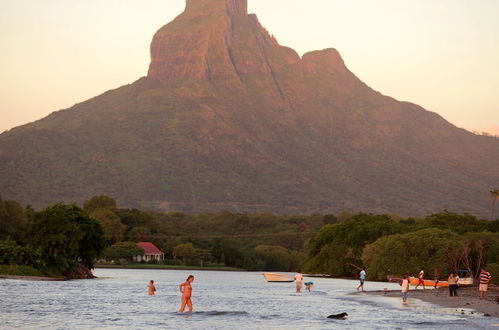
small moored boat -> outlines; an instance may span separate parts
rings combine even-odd
[[[435,282],[437,287],[448,287],[448,282],[446,281],[438,281],[437,284],[435,280],[433,280],[423,279],[424,284],[425,288],[426,286],[431,287],[435,287]],[[411,276],[410,278],[409,276],[409,281],[410,285],[415,286],[417,286],[419,282],[419,279]]]
[[[473,285],[473,278],[469,277],[465,277],[467,278],[459,278],[458,283],[458,285],[463,286],[469,286]],[[409,277],[409,281],[411,286],[417,286],[419,281],[418,278],[414,277]],[[430,280],[424,279],[424,286],[435,287],[435,280]],[[436,285],[438,287],[447,287],[449,286],[448,281],[444,280],[445,281],[438,281]]]
[[[274,273],[264,272],[262,274],[267,282],[293,282],[294,280],[295,279],[290,276],[288,276],[280,274]]]

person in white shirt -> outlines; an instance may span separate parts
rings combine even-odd
[[[418,283],[415,288],[416,289],[418,288],[421,283],[423,285],[423,289],[425,289],[424,279],[424,275],[425,273],[424,268],[422,269],[421,270],[418,275]]]
[[[360,290],[364,291],[364,285],[366,274],[365,270],[363,269],[362,268],[359,274],[359,277],[360,283],[358,287],[357,286],[357,290],[362,289]]]
[[[404,274],[402,282],[400,283],[401,287],[401,294],[403,301],[403,303],[407,303],[407,299],[408,293],[410,286],[408,278]]]

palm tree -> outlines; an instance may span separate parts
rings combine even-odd
[[[490,194],[492,202],[491,220],[495,220],[496,219],[495,214],[495,208],[497,201],[499,198],[499,189],[494,189],[490,191]]]

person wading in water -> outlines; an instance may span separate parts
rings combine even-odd
[[[193,275],[189,275],[185,282],[179,285],[179,289],[182,294],[182,299],[181,306],[179,312],[183,312],[185,308],[186,304],[188,307],[188,312],[192,312],[193,308],[191,299],[192,289],[191,284],[194,280],[194,276]]]

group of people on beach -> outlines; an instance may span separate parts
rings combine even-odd
[[[487,289],[488,291],[488,286],[491,281],[492,277],[485,267],[481,267],[480,273],[478,277],[479,287],[479,299],[486,299]],[[447,279],[447,283],[449,290],[449,297],[451,298],[458,299],[458,295],[457,291],[459,287],[459,277],[457,272],[452,271],[448,273]],[[402,286],[402,294],[403,302],[407,302],[407,293],[409,290],[409,286],[410,284],[407,276],[404,276],[402,280],[398,283]],[[424,279],[425,271],[423,267],[418,275],[418,280],[417,284],[415,288],[416,290],[421,284],[425,290],[425,284]],[[434,288],[438,288],[437,287],[440,281],[438,275],[440,270],[436,269],[435,270]]]

